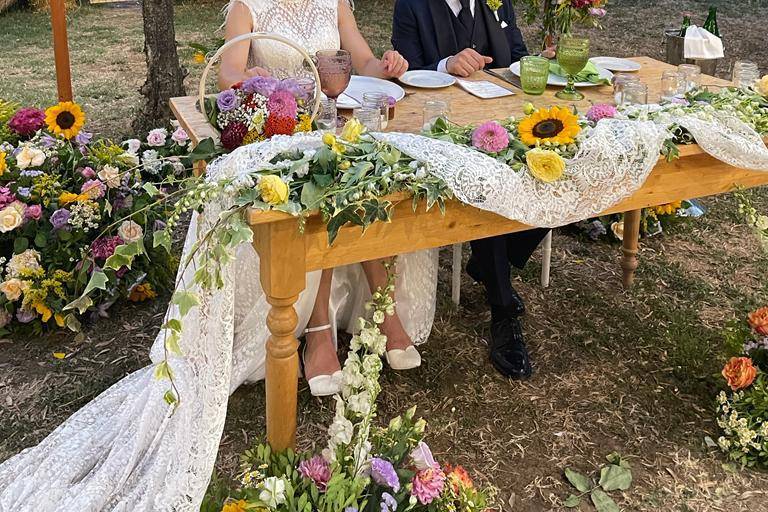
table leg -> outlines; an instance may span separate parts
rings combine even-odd
[[[267,439],[274,450],[282,450],[295,447],[297,418],[298,373],[299,369],[298,344],[295,334],[298,320],[294,305],[305,286],[305,254],[304,241],[298,230],[297,220],[292,220],[252,226],[254,234],[254,245],[260,257],[260,272],[261,282],[271,308],[266,322],[271,334],[267,342],[266,369],[266,405]]]
[[[638,267],[637,255],[639,250],[639,242],[641,215],[641,210],[634,210],[624,213],[624,222],[623,245],[622,251],[623,253],[621,264],[623,271],[623,285],[624,289],[628,289],[632,287],[634,280],[635,272]]]

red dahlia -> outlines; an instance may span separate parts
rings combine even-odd
[[[264,136],[267,138],[277,135],[292,135],[297,124],[296,120],[292,118],[278,117],[270,115],[266,122],[264,130]]]
[[[221,143],[224,148],[231,151],[241,146],[245,137],[248,132],[247,126],[243,123],[239,121],[236,121],[231,123],[225,128],[221,134]]]

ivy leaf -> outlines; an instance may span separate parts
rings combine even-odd
[[[627,490],[631,486],[632,480],[632,475],[630,470],[618,465],[612,464],[602,468],[599,484],[605,491],[622,490]]]
[[[579,491],[583,493],[588,492],[591,488],[591,484],[588,478],[580,473],[576,471],[566,467],[565,471],[565,475],[568,481]]]
[[[181,332],[182,328],[182,325],[180,320],[176,319],[172,319],[165,323],[162,328],[167,329],[169,329],[177,332]]]
[[[619,508],[611,497],[599,488],[595,488],[591,493],[591,500],[598,512],[620,512]]]
[[[153,197],[159,194],[159,191],[157,187],[151,183],[147,182],[142,187],[149,195]]]
[[[179,356],[183,355],[182,351],[179,344],[180,336],[177,331],[172,331],[165,339],[165,346],[166,350],[174,355]]]
[[[79,314],[83,314],[90,307],[93,305],[93,301],[88,295],[82,295],[76,299],[68,304],[62,310],[67,311],[76,309]]]
[[[578,496],[571,494],[570,494],[566,500],[564,502],[564,506],[568,508],[574,508],[578,507],[581,503],[581,498]]]
[[[173,373],[167,361],[163,361],[157,365],[154,372],[154,377],[159,380],[172,379]]]
[[[82,295],[86,296],[92,291],[96,289],[106,290],[108,282],[108,278],[106,274],[102,271],[93,272],[89,281]]]
[[[172,390],[168,390],[164,395],[164,401],[170,405],[174,405],[178,400],[175,394]]]
[[[180,312],[182,317],[186,315],[192,308],[200,304],[198,296],[194,293],[188,291],[180,290],[175,292],[172,298],[172,303],[179,306]]]
[[[172,249],[171,242],[171,237],[169,232],[165,230],[155,231],[153,235],[153,247],[157,248],[162,246],[170,254]]]

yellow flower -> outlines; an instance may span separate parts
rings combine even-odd
[[[275,175],[269,175],[261,177],[258,185],[262,196],[262,200],[271,205],[278,205],[283,204],[287,201],[289,193],[289,187],[281,178]]]
[[[758,93],[764,96],[768,97],[768,75],[764,75],[761,80],[756,83],[755,88]]]
[[[263,138],[259,132],[255,130],[250,130],[246,135],[243,140],[242,145],[247,145],[259,141],[263,140]]]
[[[302,114],[299,118],[299,122],[296,127],[295,131],[296,133],[303,132],[307,132],[311,131],[312,127],[312,117],[306,114]]]
[[[59,205],[62,206],[75,202],[81,202],[89,200],[90,198],[88,194],[77,194],[69,192],[62,192],[59,198]]]
[[[0,151],[0,177],[4,174],[8,167],[6,159],[7,157],[7,153],[3,151]]]
[[[497,11],[501,8],[503,4],[502,0],[487,0],[487,4],[490,9],[495,13]]]
[[[339,169],[342,170],[348,170],[351,166],[351,162],[347,160],[343,160],[339,165]]]
[[[568,109],[555,106],[550,109],[540,109],[523,119],[518,126],[519,139],[528,146],[534,146],[542,143],[549,142],[560,145],[573,143],[576,136],[582,131],[578,123],[578,117]]]
[[[325,133],[323,136],[323,140],[324,144],[325,144],[331,148],[331,150],[340,155],[344,153],[344,146],[338,142],[336,136],[331,133]]]
[[[147,300],[155,299],[157,297],[157,293],[153,289],[150,283],[144,283],[135,286],[132,290],[129,296],[129,300],[133,302],[143,302]]]
[[[51,318],[53,314],[52,310],[44,303],[40,301],[37,301],[32,304],[32,306],[42,318],[41,318],[43,322],[47,322]]]
[[[350,143],[356,143],[359,139],[361,135],[365,130],[365,128],[360,121],[354,118],[347,122],[342,130],[341,138]]]
[[[558,154],[553,151],[536,148],[526,152],[526,162],[530,171],[533,176],[541,181],[548,183],[556,181],[562,177],[566,167],[564,159]]]
[[[57,326],[62,328],[66,325],[65,321],[65,317],[61,314],[60,313],[56,313],[55,315],[54,313],[54,319],[56,323]]]
[[[45,113],[46,116],[45,121],[50,131],[56,135],[61,136],[67,139],[71,139],[77,135],[85,124],[85,116],[80,106],[72,101],[68,102],[61,102],[57,105],[48,108]]]
[[[205,54],[201,51],[196,51],[193,56],[194,62],[198,64],[202,64],[205,63],[206,59]]]
[[[674,202],[662,205],[656,206],[653,210],[656,215],[671,215],[677,212],[682,206],[682,202],[679,201]]]
[[[247,504],[244,500],[240,500],[236,502],[232,501],[224,505],[221,512],[247,512]]]

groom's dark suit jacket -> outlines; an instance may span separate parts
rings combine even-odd
[[[445,0],[398,0],[395,5],[392,43],[394,48],[408,60],[410,69],[423,69],[436,70],[439,63],[443,58],[455,55],[467,47],[462,45],[462,34],[457,33],[456,18]],[[489,67],[494,68],[506,67],[528,54],[522,35],[516,23],[515,13],[508,0],[504,0],[502,7],[498,11],[498,21],[485,0],[476,0],[475,9],[475,25],[481,25],[485,37],[480,42],[487,50],[487,55],[495,60]],[[502,28],[502,22],[507,25]]]
[[[510,0],[504,0],[497,19],[485,0],[476,0],[474,26],[471,33],[459,22],[445,0],[397,0],[395,7],[392,39],[393,47],[408,60],[410,69],[423,69],[436,70],[440,61],[470,47],[494,59],[489,68],[507,67],[528,53],[516,21]],[[472,242],[472,261],[470,266],[473,276],[485,284],[489,303],[502,311],[512,305],[513,297],[511,282],[510,263],[521,269],[549,230],[535,229],[519,233],[489,238]]]

